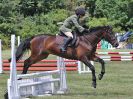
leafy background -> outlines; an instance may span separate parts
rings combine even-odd
[[[106,25],[112,25],[115,32],[117,32],[121,33],[127,31],[132,31],[133,29],[133,0],[0,0],[0,37],[2,40],[3,46],[4,44],[3,48],[8,48],[9,46],[10,36],[11,34],[15,34],[21,36],[21,38],[25,38],[29,37],[33,35],[49,33],[50,34],[54,34],[58,33],[58,28],[60,27],[56,24],[59,22],[63,22],[63,20],[72,14],[73,14],[74,10],[77,6],[84,6],[87,10],[89,14],[89,20],[87,24],[91,27]]]

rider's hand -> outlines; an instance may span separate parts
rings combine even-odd
[[[90,32],[89,29],[84,29],[83,33],[84,32],[85,33],[89,33]]]

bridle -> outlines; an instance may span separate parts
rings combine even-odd
[[[105,31],[107,32],[102,32],[102,36],[99,38],[98,36],[98,41],[100,41],[104,36],[105,38],[105,36],[108,31],[106,29]],[[104,29],[105,29],[105,28],[104,27]]]
[[[110,37],[112,41],[112,43],[115,43],[115,39],[114,41],[115,38],[111,36],[111,34],[112,33],[110,28],[105,30],[107,32],[105,33],[104,31],[103,35],[105,38],[105,34],[106,35],[110,36]],[[109,34],[110,34],[110,35],[109,35]]]

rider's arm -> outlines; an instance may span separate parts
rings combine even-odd
[[[79,24],[76,18],[73,18],[72,21],[74,25],[78,30],[78,31],[82,33],[83,32],[85,28],[84,28],[80,25]]]
[[[83,28],[89,29],[89,27],[87,23],[89,22],[89,15],[86,11],[85,17],[84,15],[79,21],[80,25],[82,25]]]

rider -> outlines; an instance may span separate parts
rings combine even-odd
[[[60,49],[62,52],[66,52],[67,47],[70,42],[72,41],[73,37],[72,31],[73,27],[77,29],[75,30],[77,30],[81,33],[85,32],[86,33],[90,32],[89,31],[86,27],[86,25],[82,24],[87,21],[83,21],[86,19],[82,17],[85,17],[86,12],[84,8],[82,7],[80,7],[75,10],[75,15],[73,15],[69,17],[65,20],[63,24],[60,28],[61,29],[59,29],[61,34],[64,35],[65,35],[64,43],[61,47]],[[81,21],[83,22],[80,22]]]

